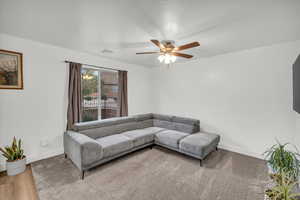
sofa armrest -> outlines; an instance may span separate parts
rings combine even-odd
[[[74,163],[80,170],[84,170],[88,165],[102,158],[102,148],[100,144],[95,140],[83,134],[77,132],[71,131],[66,131],[64,134],[64,146],[65,152]]]

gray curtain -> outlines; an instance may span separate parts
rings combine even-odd
[[[128,116],[128,102],[127,85],[127,71],[119,71],[118,73],[119,87],[118,91],[119,93],[118,97],[119,105],[119,113],[118,113],[120,117],[124,116]]]
[[[72,128],[74,124],[81,121],[81,108],[82,104],[81,87],[81,64],[77,63],[69,63],[69,79],[68,96],[68,100],[67,121],[67,130],[72,129]]]

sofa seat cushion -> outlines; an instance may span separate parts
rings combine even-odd
[[[133,143],[134,147],[140,146],[145,144],[150,143],[154,141],[154,135],[159,132],[165,130],[165,129],[158,127],[148,127],[150,128],[139,129],[131,131],[128,131],[121,134],[126,136],[133,140]]]
[[[156,134],[155,135],[155,142],[159,142],[157,143],[161,144],[175,148],[179,148],[179,141],[190,134],[173,130],[165,130],[160,132]]]
[[[198,157],[203,159],[204,158],[212,151],[216,148],[220,140],[220,136],[216,134],[208,133],[202,133],[198,132],[200,133],[192,134],[184,138],[180,141],[179,146],[180,150],[185,152],[190,153]]]
[[[117,154],[131,149],[132,147],[133,149],[133,142],[130,138],[120,134],[115,134],[117,135],[113,135],[100,138],[96,139],[99,144],[101,145],[103,153],[103,158],[105,158],[116,155]]]

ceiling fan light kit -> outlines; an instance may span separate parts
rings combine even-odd
[[[152,40],[150,41],[158,47],[159,47],[160,51],[156,52],[145,52],[135,53],[139,55],[142,54],[161,54],[158,56],[158,60],[162,63],[163,62],[166,64],[174,63],[177,59],[177,57],[182,57],[188,59],[192,58],[194,56],[192,55],[180,53],[177,51],[181,51],[183,50],[200,46],[199,42],[194,42],[177,47],[174,46],[175,42],[172,40],[164,40],[160,42],[157,40]]]
[[[176,61],[177,57],[173,55],[165,54],[158,56],[158,60],[162,63],[163,62],[166,64],[174,63]]]

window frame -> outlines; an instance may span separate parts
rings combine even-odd
[[[83,79],[81,76],[81,90],[82,102],[81,109],[82,111],[81,116],[81,122],[90,122],[94,121],[103,120],[102,113],[102,85],[101,72],[112,72],[116,73],[117,77],[117,79],[119,78],[116,70],[112,70],[104,68],[96,67],[88,65],[84,65],[83,63],[82,68],[83,69],[89,69],[94,70],[98,72],[98,79],[97,90],[99,94],[98,97],[98,101],[97,110],[98,114],[97,115],[97,119],[95,120],[84,121],[83,119],[84,105],[83,86]],[[118,102],[118,96],[116,102],[117,103],[117,107],[119,107]],[[118,84],[116,85],[118,88],[116,92],[118,93],[118,91],[119,87]],[[118,117],[117,115],[113,117],[108,117],[111,118]],[[103,118],[106,119],[108,118]]]

